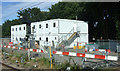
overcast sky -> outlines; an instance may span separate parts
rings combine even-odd
[[[45,2],[47,1],[40,2],[42,1],[38,2],[32,2],[34,0],[31,0],[31,2],[15,2],[16,1],[10,2],[2,2],[2,9],[0,7],[0,12],[2,10],[2,13],[1,12],[0,17],[2,15],[2,23],[0,23],[0,25],[8,19],[11,20],[19,18],[17,16],[17,12],[20,8],[27,9],[25,8],[30,8],[37,7],[41,9],[41,11],[49,11],[48,8],[49,8],[56,3],[58,3],[58,1],[53,1],[47,2],[49,1]],[[21,1],[22,1],[23,0],[21,0]]]

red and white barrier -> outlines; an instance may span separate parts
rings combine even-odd
[[[110,60],[117,61],[118,59],[118,57],[117,56],[113,56],[99,55],[89,54],[85,53],[81,53],[69,52],[55,51],[53,51],[53,54],[63,55],[74,56],[80,57],[91,58],[97,59]],[[43,50],[37,49],[29,49],[27,48],[24,50],[28,51],[29,50],[33,52],[37,52],[46,53],[48,52],[43,52]],[[9,48],[18,49],[23,50],[23,48],[21,46],[20,48],[13,46],[4,46],[2,47]],[[98,49],[97,51],[99,51]]]
[[[57,51],[53,51],[53,54],[58,54],[63,55],[74,56],[81,57],[90,58],[101,59],[108,60],[112,60],[117,61],[118,59],[118,57],[116,56],[111,56],[99,55],[90,54],[82,53],[69,52],[65,52]]]
[[[105,52],[111,53],[111,50],[109,49],[94,49],[96,50],[92,49],[89,49],[90,53],[91,51],[95,51],[104,52],[107,53]],[[85,52],[88,52],[88,49],[86,48],[85,47]]]

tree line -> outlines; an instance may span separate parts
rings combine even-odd
[[[88,22],[89,30],[89,39],[91,42],[93,38],[100,39],[102,37],[104,39],[120,39],[120,8],[120,3],[116,2],[108,2],[110,3],[104,2],[73,2],[60,2],[58,3],[57,3],[50,8],[48,12],[42,11],[41,12],[40,8],[29,8],[22,10],[18,10],[18,19],[11,20],[7,20],[2,24],[2,28],[3,34],[2,32],[2,37],[10,37],[11,32],[10,34],[11,28],[9,28],[13,25],[20,24],[24,24],[24,23],[29,25],[32,22],[45,21],[43,20],[56,19],[58,18],[63,19],[71,19],[76,20],[76,16],[77,16],[77,20],[80,20]]]

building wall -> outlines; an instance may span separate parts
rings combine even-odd
[[[75,23],[74,21],[64,20],[59,20],[59,34],[64,34],[62,33],[66,34],[70,32],[73,28]]]
[[[31,34],[34,34],[35,36],[35,40],[39,41],[42,43],[39,45],[42,45],[46,43],[47,42],[45,42],[48,37],[48,42],[51,42],[53,39],[56,43],[62,36],[66,36],[72,29],[71,35],[74,31],[75,33],[75,28],[77,31],[80,31],[80,36],[77,40],[77,37],[74,41],[74,42],[78,41],[79,38],[79,42],[87,42],[88,44],[88,24],[86,22],[82,21],[71,20],[65,19],[50,19],[52,20],[48,20],[39,22],[35,22],[31,23]],[[11,40],[12,42],[16,41],[16,37],[17,38],[19,42],[20,40],[20,38],[24,38],[26,34],[26,25],[24,24],[20,25],[11,26]],[[33,33],[33,26],[35,26],[34,31]],[[48,24],[48,28],[46,28],[46,24]],[[19,30],[19,27],[21,27],[21,30]],[[12,28],[14,28],[14,31],[12,31]],[[22,28],[25,27],[25,30]],[[55,22],[55,27],[54,25]],[[17,27],[17,32],[16,30]],[[76,24],[76,28],[75,26]],[[72,30],[73,28],[74,30]]]
[[[23,25],[17,25],[11,26],[11,42],[17,43],[15,42],[20,41],[20,38],[24,38],[26,34],[26,24],[21,24]],[[21,28],[21,29],[20,30],[20,28]]]
[[[46,41],[47,37],[48,38],[48,42],[49,42],[53,41],[51,40],[58,41],[58,21],[48,20],[47,21],[37,22],[31,23],[31,30],[34,25],[35,27],[34,32],[35,30],[34,34],[32,31],[32,35],[33,34],[36,36],[35,39],[36,40],[40,41],[38,40],[42,41]],[[48,24],[48,28],[46,28],[46,24]],[[55,22],[55,27],[54,25]]]

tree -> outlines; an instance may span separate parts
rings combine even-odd
[[[58,3],[54,5],[53,4],[51,8],[48,9],[50,10],[49,14],[49,18],[56,19],[56,18],[67,19],[76,19],[76,17],[77,15],[79,20],[81,18],[80,15],[81,17],[83,10],[84,12],[83,8],[84,10],[84,4],[86,3],[74,3],[68,2],[70,3],[64,2],[60,2]]]
[[[16,19],[15,19],[11,21],[10,20],[6,20],[2,25],[2,37],[10,37],[11,35],[11,26],[16,25],[17,25],[21,24],[20,20]]]
[[[23,22],[21,23],[28,24],[30,25],[31,21],[32,22],[42,21],[46,19],[45,13],[46,14],[48,13],[46,12],[42,12],[41,13],[40,8],[35,8],[37,7],[33,8],[31,8],[33,9],[29,8],[23,10],[19,10],[18,13],[17,11],[19,19]],[[23,18],[20,18],[21,17]]]
[[[11,33],[10,25],[11,27],[11,21],[10,20],[6,20],[8,21],[4,21],[6,22],[2,24],[2,37],[10,37],[10,33],[11,35],[10,31]]]

